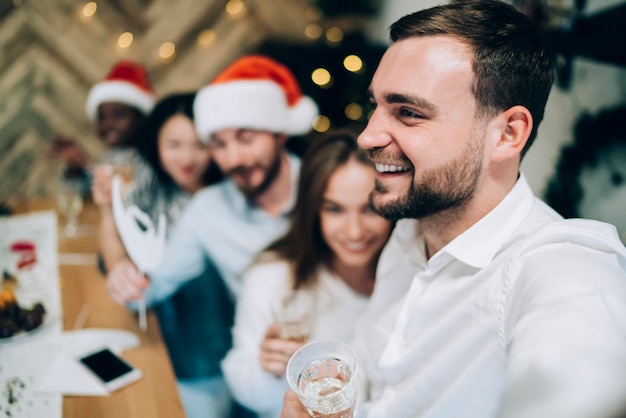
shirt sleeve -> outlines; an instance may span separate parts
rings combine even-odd
[[[624,269],[615,253],[588,248],[571,243],[550,245],[550,251],[534,250],[521,259],[513,269],[515,281],[508,297],[505,327],[507,358],[506,380],[499,416],[507,418],[538,417],[599,417],[612,416],[622,408],[626,408],[626,286]]]
[[[158,267],[148,272],[150,279],[150,285],[144,294],[147,304],[154,304],[166,298],[175,292],[181,285],[198,276],[204,271],[207,261],[203,243],[197,225],[204,216],[194,208],[202,205],[193,206],[190,204],[183,213],[168,236],[162,260]]]
[[[258,264],[246,273],[242,290],[237,303],[235,322],[233,330],[233,346],[222,362],[223,373],[235,399],[245,406],[257,412],[276,411],[278,415],[282,408],[283,398],[288,386],[285,377],[278,378],[262,369],[259,360],[260,344],[263,339],[267,329],[273,321],[272,312],[272,302],[285,293],[288,270],[279,267],[282,263]]]

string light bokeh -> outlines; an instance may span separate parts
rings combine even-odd
[[[320,115],[312,125],[315,131],[321,132],[348,124],[365,124],[368,116],[366,91],[372,72],[384,50],[384,46],[371,44],[365,35],[352,27],[348,32],[339,25],[335,19],[326,19],[348,13],[349,9],[318,0],[305,9],[305,19],[309,21],[302,29],[302,38],[291,43],[287,40],[270,39],[263,43],[257,51],[248,51],[267,54],[282,62],[294,71],[305,92],[316,100],[320,109]],[[182,43],[164,38],[153,53],[160,65],[166,66],[183,57],[187,48],[192,47],[206,49],[208,54],[220,47],[220,36],[216,28],[207,25],[199,28],[192,42]],[[130,56],[135,53],[141,44],[141,35],[131,28],[120,32],[114,41],[117,55]],[[254,12],[244,0],[229,0],[224,3],[223,14],[234,22],[252,18]],[[91,19],[96,19],[99,12],[99,4],[96,0],[80,4],[77,15],[88,25]],[[372,13],[372,7],[371,8],[362,13]],[[102,8],[107,5],[101,2]]]

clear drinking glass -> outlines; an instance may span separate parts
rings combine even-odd
[[[356,385],[357,363],[356,356],[352,349],[343,343],[331,341],[317,341],[308,344],[296,351],[289,361],[287,367],[286,376],[290,387],[296,393],[312,418],[353,418],[356,401]]]
[[[66,224],[63,232],[66,237],[72,237],[76,235],[79,223],[78,217],[83,208],[83,200],[82,196],[84,189],[84,178],[68,175],[66,171],[62,170],[59,176],[56,193],[56,199],[58,208],[60,212],[66,219]]]
[[[275,321],[279,326],[279,339],[303,342],[308,340],[311,334],[314,309],[314,304],[313,295],[309,292],[298,290],[288,293],[274,308],[274,317]]]
[[[123,147],[118,147],[116,148],[111,148],[105,151],[98,160],[98,165],[107,165],[111,167],[112,176],[119,175],[122,180],[122,195],[127,196],[134,186],[134,180],[135,172],[138,161],[136,149]]]

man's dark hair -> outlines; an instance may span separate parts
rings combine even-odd
[[[521,105],[527,108],[533,117],[533,129],[525,147],[522,152],[522,157],[536,138],[538,126],[543,118],[545,107],[554,78],[553,56],[547,43],[538,29],[527,17],[506,3],[494,0],[465,0],[420,11],[401,18],[390,27],[390,35],[392,43],[413,37],[443,35],[451,36],[471,46],[474,54],[473,68],[475,77],[473,90],[480,116],[488,117],[516,105]]]

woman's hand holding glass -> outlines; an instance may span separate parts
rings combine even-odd
[[[278,377],[284,377],[287,363],[292,354],[300,348],[310,338],[314,308],[314,302],[312,294],[306,291],[296,290],[290,292],[282,298],[272,311],[274,322],[267,330],[265,337],[261,344],[260,361],[263,369]]]
[[[136,151],[132,149],[123,148],[125,149],[111,149],[106,151],[100,158],[93,171],[93,175],[92,194],[94,202],[101,207],[110,207],[112,203],[111,186],[112,180],[114,176],[119,175],[122,179],[123,186],[122,193],[124,197],[131,191],[134,185],[134,178],[137,161]]]
[[[280,334],[280,325],[274,322],[267,330],[264,338],[260,346],[259,360],[262,368],[266,371],[277,377],[281,377],[285,375],[287,364],[292,354],[302,347],[303,342],[281,339]]]

